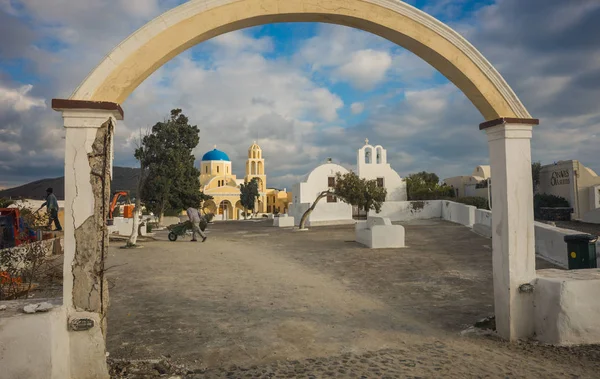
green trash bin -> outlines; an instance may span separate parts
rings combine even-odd
[[[568,255],[568,270],[577,269],[597,268],[596,251],[596,242],[599,237],[587,234],[566,235],[563,240],[567,243]]]

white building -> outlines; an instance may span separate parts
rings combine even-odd
[[[385,187],[387,191],[387,195],[386,202],[395,201],[407,201],[406,183],[395,170],[393,170],[387,160],[387,151],[380,145],[375,146],[369,145],[367,139],[364,146],[358,150],[357,159],[358,176],[370,180],[377,179],[379,186]]]
[[[314,202],[320,193],[327,190],[335,185],[335,178],[337,173],[345,174],[349,172],[347,169],[340,165],[329,162],[317,167],[304,177],[302,182],[295,184],[292,190],[293,200],[288,209],[288,214],[294,217],[295,221],[295,225],[299,225],[302,216]],[[333,196],[329,196],[321,200],[310,215],[307,225],[321,225],[351,223],[353,222],[352,213],[352,206],[341,201]]]
[[[364,146],[357,151],[357,165],[359,177],[371,180],[376,180],[380,186],[384,186],[387,190],[387,197],[384,207],[388,208],[394,204],[407,200],[406,184],[397,172],[393,170],[387,160],[387,152],[381,145],[373,146],[368,144],[368,139]],[[293,199],[288,212],[290,216],[294,216],[296,225],[298,225],[303,214],[312,204],[320,193],[327,190],[335,185],[335,177],[338,172],[344,174],[349,172],[346,168],[334,163],[329,162],[319,166],[306,176],[301,183],[297,183],[292,189]],[[309,217],[309,225],[319,225],[353,223],[354,217],[361,215],[357,209],[353,211],[353,207],[332,196],[329,196],[319,202]]]
[[[572,218],[593,223],[600,223],[600,177],[592,170],[576,160],[571,160],[567,161],[560,161],[550,165],[546,165],[541,168],[540,177],[539,193],[546,194],[550,194],[562,197],[568,200],[573,210]]]
[[[444,179],[443,183],[454,188],[456,197],[479,197],[488,198],[488,181],[491,177],[491,169],[489,165],[480,165],[475,168],[470,176],[458,176]]]

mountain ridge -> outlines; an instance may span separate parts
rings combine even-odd
[[[0,198],[22,198],[38,200],[45,199],[46,194],[45,190],[49,187],[53,188],[54,193],[58,200],[64,200],[64,176],[62,177],[41,179],[15,187],[0,190]],[[129,191],[131,197],[135,197],[137,185],[137,181],[139,174],[139,168],[134,168],[113,166],[113,177],[111,183],[111,193],[117,191]]]

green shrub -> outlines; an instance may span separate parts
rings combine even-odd
[[[534,197],[534,209],[538,209],[544,207],[556,208],[557,207],[570,207],[569,202],[565,198],[558,196],[547,194],[536,194]]]
[[[456,198],[451,200],[462,204],[468,205],[475,206],[479,209],[484,209],[489,210],[489,206],[488,201],[486,198],[480,197],[464,197],[460,198]]]
[[[415,200],[438,200],[452,198],[455,196],[453,188],[448,186],[436,186],[432,188],[427,188],[425,187],[414,190],[408,193],[408,200],[414,201]]]

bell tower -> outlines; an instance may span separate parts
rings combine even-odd
[[[246,164],[246,169],[245,182],[248,183],[254,178],[258,179],[258,184],[260,196],[258,200],[257,209],[258,212],[265,212],[266,206],[266,180],[264,160],[262,156],[262,150],[255,140],[248,150],[248,156]]]

